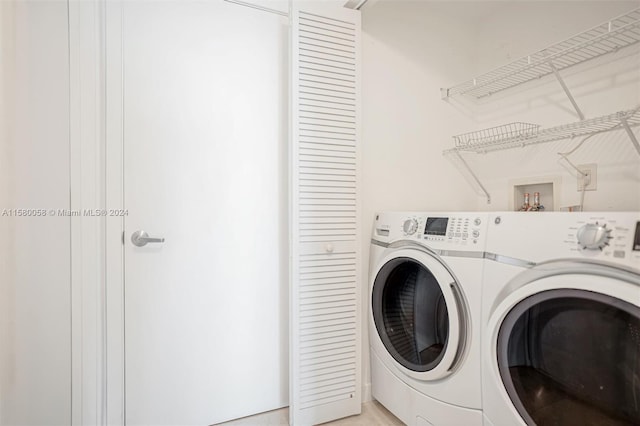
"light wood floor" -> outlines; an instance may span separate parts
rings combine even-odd
[[[324,426],[403,426],[403,423],[376,401],[367,402],[362,405],[362,414],[322,424]],[[277,410],[220,424],[226,426],[288,426],[288,408]]]

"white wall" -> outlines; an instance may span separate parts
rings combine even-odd
[[[443,102],[439,89],[459,83],[601,23],[605,19],[638,7],[639,2],[598,1],[390,1],[378,0],[363,7],[363,257],[366,269],[373,212],[384,210],[503,210],[508,208],[508,182],[517,177],[561,176],[561,205],[579,202],[575,179],[557,162],[557,152],[570,149],[576,142],[566,141],[523,150],[504,151],[493,154],[466,157],[492,195],[492,204],[488,205],[451,162],[442,157],[442,151],[454,146],[452,135],[516,121],[535,122],[547,127],[578,120],[556,80],[548,79],[514,89],[480,102],[456,98]],[[585,205],[588,210],[627,210],[640,208],[640,159],[623,132],[618,131],[587,142],[572,158],[577,164],[598,162],[598,191],[586,193]],[[566,81],[588,118],[640,105],[640,62],[633,50],[615,55],[613,63],[598,61],[567,73]],[[367,288],[364,292],[364,383],[370,383],[369,353],[367,332],[369,300]]]
[[[54,217],[40,218],[9,217],[1,215],[4,209],[48,209],[69,208],[69,111],[67,7],[65,2],[0,2],[1,87],[0,194],[0,424],[69,424],[71,408],[70,245],[70,225],[68,219]]]

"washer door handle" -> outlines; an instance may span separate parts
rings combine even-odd
[[[450,283],[450,288],[458,306],[458,320],[460,333],[459,334],[458,347],[456,351],[456,354],[448,370],[453,370],[456,368],[463,357],[467,346],[466,342],[468,337],[467,334],[469,330],[468,317],[468,313],[465,308],[464,302],[464,298],[458,285],[455,281]]]

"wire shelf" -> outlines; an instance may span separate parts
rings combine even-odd
[[[469,95],[478,98],[482,98],[492,94],[547,75],[554,73],[554,69],[561,70],[618,50],[625,47],[630,46],[640,41],[640,7],[577,35],[470,80],[446,89],[442,89],[443,98],[459,95]]]
[[[500,139],[488,139],[482,142],[472,143],[459,143],[457,138],[466,135],[455,136],[456,144],[455,148],[445,151],[445,154],[453,151],[458,152],[468,152],[483,153],[561,140],[601,133],[623,128],[623,120],[630,127],[640,126],[640,107],[630,110],[622,111],[612,114],[576,122],[538,130],[536,125],[525,123],[512,123],[506,126],[511,126],[515,124],[527,124],[531,126],[536,126],[536,132],[518,137],[512,137],[506,136]],[[491,133],[505,125],[466,134],[467,135],[476,134]]]
[[[503,125],[463,134],[454,136],[455,146],[459,148],[470,148],[476,146],[483,146],[502,143],[515,140],[519,141],[530,138],[535,137],[537,134],[540,126],[536,124],[519,122],[514,122]]]
[[[443,154],[449,159],[462,171],[473,186],[486,197],[487,203],[491,204],[491,196],[487,190],[461,154],[463,152],[483,153],[567,139],[578,137],[585,137],[621,129],[625,130],[636,150],[640,155],[640,143],[631,127],[640,126],[640,105],[634,109],[615,113],[591,119],[562,125],[540,130],[536,129],[537,134],[517,136],[506,136],[500,139],[489,137],[481,142],[471,142],[467,135],[482,134],[486,133],[491,135],[495,130],[513,125],[517,128],[523,126],[516,126],[529,123],[511,123],[511,125],[501,126],[470,133],[463,135],[456,136],[456,147],[444,151]]]

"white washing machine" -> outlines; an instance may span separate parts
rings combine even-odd
[[[509,213],[490,214],[483,281],[483,315],[482,365],[483,409],[486,426],[549,425],[612,426],[640,424],[640,213]]]
[[[374,223],[370,260],[370,331],[372,386],[372,396],[408,425],[434,426],[473,426],[482,424],[481,401],[480,350],[481,281],[488,214],[479,213],[412,213],[390,212],[378,214]]]

